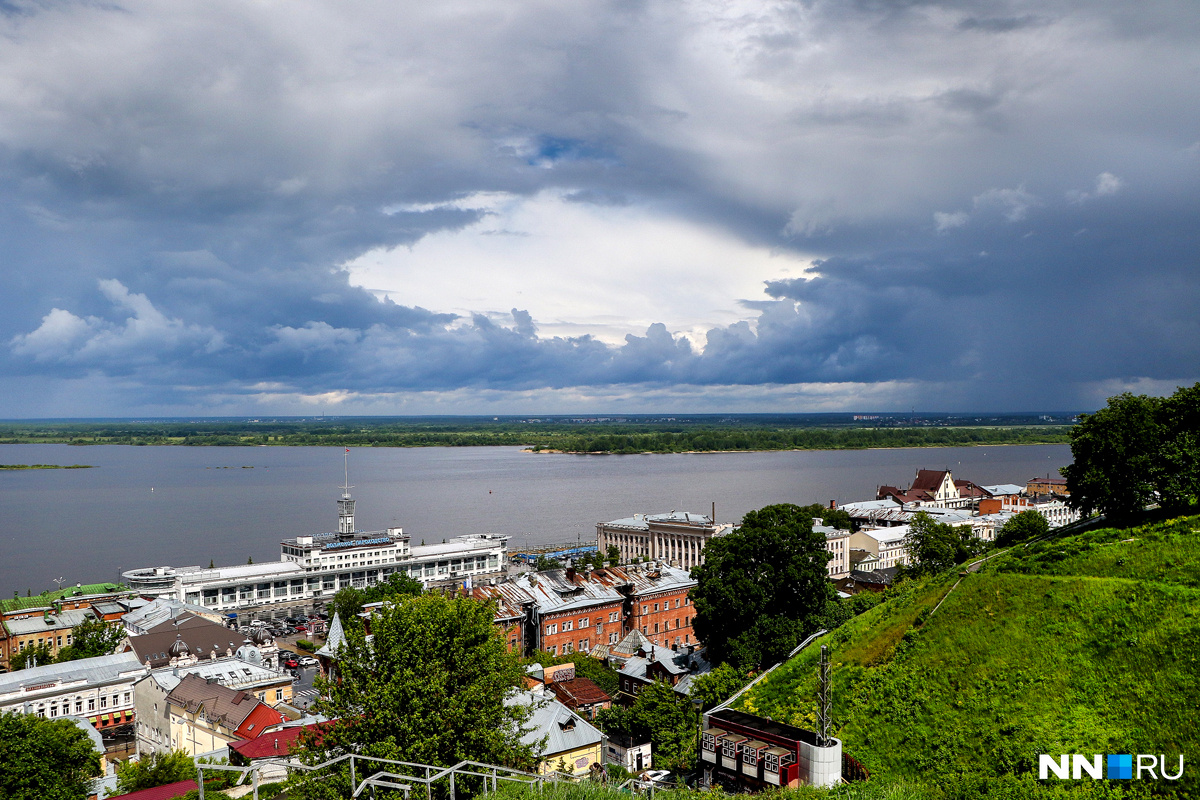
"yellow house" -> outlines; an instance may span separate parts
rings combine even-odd
[[[238,740],[255,738],[284,722],[285,717],[247,692],[228,688],[213,678],[206,679],[194,674],[189,674],[166,696],[167,710],[169,715],[171,748],[184,750],[191,756],[212,751]]]
[[[580,716],[569,709],[551,695],[538,692],[519,692],[506,702],[531,706],[534,711],[525,726],[534,729],[522,738],[522,743],[536,745],[544,740],[540,754],[540,770],[544,775],[565,768],[564,773],[577,776],[587,775],[594,764],[603,764],[604,734]]]

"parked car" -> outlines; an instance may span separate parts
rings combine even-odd
[[[310,656],[304,656],[299,659],[299,665],[302,667],[316,666],[318,662],[316,659]]]
[[[284,666],[290,669],[295,669],[299,667],[299,662],[294,657],[290,657],[284,662]]]

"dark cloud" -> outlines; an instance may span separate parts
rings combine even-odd
[[[690,386],[918,383],[932,400],[992,407],[1082,402],[1113,382],[1195,380],[1200,367],[1198,244],[1200,107],[1195,86],[1200,15],[1187,3],[887,2],[786,4],[771,9],[673,9],[644,3],[594,2],[551,8],[403,10],[382,2],[338,10],[299,1],[284,21],[269,9],[224,2],[195,6],[0,3],[0,120],[0,232],[5,243],[0,296],[0,375],[42,386],[109,382],[147,407],[206,403],[201,386],[227,397],[272,392],[526,391],[627,385]],[[438,233],[466,229],[486,214],[461,202],[477,192],[532,196],[545,189],[597,208],[663,210],[758,246],[817,258],[813,276],[768,282],[764,296],[727,299],[753,312],[748,321],[712,328],[700,343],[647,320],[620,345],[539,333],[537,314],[514,309],[509,320],[420,308],[402,290],[385,299],[350,283],[343,265],[371,250],[408,247]],[[664,279],[629,288],[673,302]],[[564,263],[562,282],[588,285]]]

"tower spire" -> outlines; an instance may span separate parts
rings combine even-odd
[[[348,481],[348,455],[351,450],[347,447],[344,454],[344,482],[341,497],[338,501],[339,523],[338,533],[349,534],[355,532],[355,502],[350,493],[351,486]]]

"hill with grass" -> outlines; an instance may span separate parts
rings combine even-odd
[[[1200,797],[1200,517],[1183,517],[1126,529],[1109,528],[1044,540],[1000,553],[973,572],[957,570],[899,586],[890,599],[825,636],[766,677],[734,703],[744,710],[807,727],[813,725],[819,644],[829,644],[834,665],[834,719],[845,750],[868,766],[874,783],[921,786],[921,795],[934,798],[1085,796],[1106,797]],[[1175,763],[1182,752],[1186,766],[1182,781],[1037,780],[1037,754],[1165,754]]]

